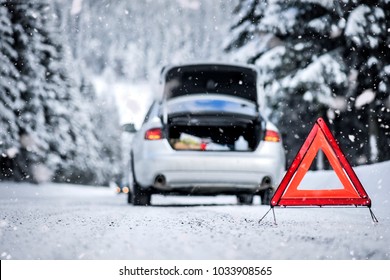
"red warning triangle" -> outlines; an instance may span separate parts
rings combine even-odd
[[[331,132],[322,118],[319,118],[316,122],[294,160],[285,175],[271,200],[271,207],[278,206],[334,206],[338,205],[371,206],[371,201],[348,161],[342,152]],[[326,189],[316,190],[298,189],[302,180],[320,149],[322,150],[343,186],[343,189]]]

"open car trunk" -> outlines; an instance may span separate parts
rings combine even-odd
[[[254,105],[240,99],[218,96],[207,96],[198,95],[190,97],[177,99],[167,104],[167,112],[168,118],[166,128],[167,137],[172,147],[177,150],[229,151],[252,151],[256,149],[262,137],[262,121]]]
[[[169,142],[174,149],[179,150],[192,150],[215,151],[251,151],[255,150],[259,143],[260,139],[260,123],[247,120],[238,120],[232,117],[230,118],[225,118],[226,122],[217,124],[220,120],[211,122],[201,121],[198,125],[185,123],[185,119],[175,118],[171,119],[168,128],[168,136]]]
[[[163,122],[166,127],[166,134],[172,147],[177,150],[231,151],[252,151],[256,149],[262,136],[262,121],[258,109],[257,82],[257,73],[253,68],[227,65],[196,64],[194,65],[187,65],[170,68],[165,74],[164,82],[163,115]]]

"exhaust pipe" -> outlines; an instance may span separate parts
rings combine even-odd
[[[270,177],[267,176],[263,178],[261,185],[263,186],[267,186],[271,187],[271,185],[272,181]]]
[[[159,174],[155,177],[154,186],[154,187],[158,189],[165,188],[166,186],[166,179],[164,175],[160,174]]]

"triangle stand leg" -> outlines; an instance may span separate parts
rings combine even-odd
[[[276,221],[276,217],[274,209],[274,207],[272,207],[273,216],[274,220],[274,224],[277,225]]]
[[[259,225],[268,214],[271,210],[273,208],[269,207],[271,208],[262,216],[263,217],[259,219],[261,220],[258,221]]]
[[[378,223],[379,222],[375,215],[370,207],[367,209],[369,209],[371,217],[374,223]]]
[[[276,218],[275,214],[274,207],[270,207],[270,208],[262,217],[258,222],[260,224],[272,209],[274,221],[275,225],[277,224],[276,222]]]

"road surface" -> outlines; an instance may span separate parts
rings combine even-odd
[[[237,206],[233,196],[204,197],[174,197],[152,196],[152,207],[136,207],[127,205],[125,195],[118,195],[110,188],[54,184],[34,185],[23,183],[0,183],[0,259],[386,259],[390,259],[390,181],[388,173],[390,163],[386,163],[357,169],[362,181],[373,201],[373,209],[379,220],[378,224],[373,223],[367,208],[276,208],[277,226],[273,222],[272,215],[268,215],[260,225],[257,220],[270,208],[257,203],[252,206]],[[311,172],[305,182],[309,184],[330,173]]]

